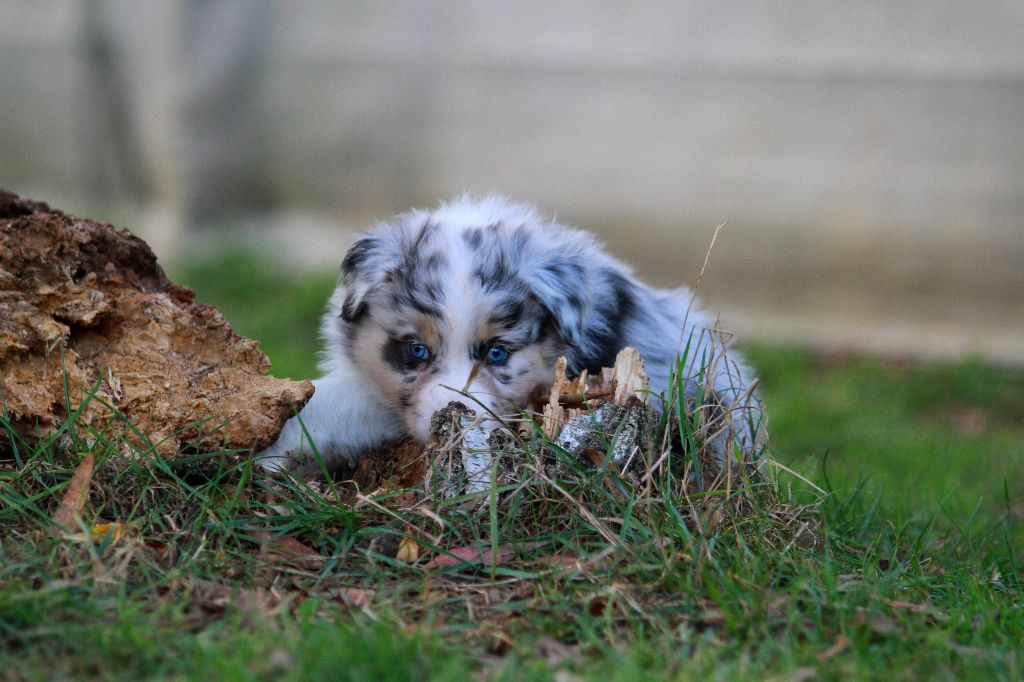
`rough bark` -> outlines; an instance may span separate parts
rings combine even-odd
[[[121,444],[123,453],[155,450],[164,455],[220,449],[244,450],[270,445],[286,420],[305,404],[314,392],[310,382],[283,380],[264,375],[270,365],[256,341],[237,335],[214,307],[194,304],[192,291],[169,280],[146,243],[130,233],[107,224],[71,216],[0,190],[0,408],[21,436],[31,441],[51,436],[71,412],[82,412],[76,422],[77,435],[89,442],[99,432]]]

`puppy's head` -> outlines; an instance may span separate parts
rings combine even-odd
[[[413,211],[381,225],[355,242],[344,259],[342,280],[334,295],[326,324],[328,370],[333,356],[343,355],[371,379],[413,436],[425,439],[429,435],[431,415],[452,400],[460,400],[479,413],[515,415],[515,409],[549,388],[556,359],[568,354],[571,370],[600,366],[619,349],[622,326],[619,311],[629,304],[621,290],[628,280],[586,235],[541,219],[530,209],[493,198],[478,202],[461,200],[432,212]],[[468,391],[473,401],[460,396],[458,391]],[[598,275],[588,274],[595,264]]]

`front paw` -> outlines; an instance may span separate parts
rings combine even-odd
[[[275,444],[255,454],[254,459],[256,464],[265,470],[272,472],[290,472],[297,475],[311,468],[311,464],[315,464],[309,453],[304,448],[288,448],[283,446],[280,438]]]

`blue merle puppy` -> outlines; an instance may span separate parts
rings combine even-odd
[[[590,234],[564,226],[526,206],[495,196],[476,201],[465,196],[431,211],[414,210],[378,224],[354,243],[342,262],[342,276],[323,319],[322,378],[315,381],[315,394],[298,416],[287,422],[277,442],[256,456],[268,469],[296,469],[309,464],[309,438],[328,461],[356,461],[365,450],[407,433],[422,440],[429,436],[432,414],[460,396],[451,389],[464,389],[497,415],[517,414],[515,408],[550,389],[557,358],[566,356],[570,376],[611,365],[620,349],[632,345],[641,353],[653,392],[666,392],[674,373],[681,348],[689,346],[682,379],[689,399],[710,395],[733,416],[716,437],[747,455],[755,454],[760,413],[749,373],[734,351],[724,356],[725,336],[713,328],[713,320],[693,307],[690,290],[657,290],[638,281],[627,266],[608,255]]]

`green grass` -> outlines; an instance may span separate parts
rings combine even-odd
[[[690,504],[663,485],[645,498],[610,471],[573,472],[557,481],[573,501],[560,495],[533,469],[519,475],[516,488],[479,517],[438,501],[432,509],[445,525],[385,494],[377,503],[393,506],[386,514],[368,500],[336,503],[329,485],[269,479],[247,465],[124,460],[115,445],[92,447],[100,462],[81,528],[56,532],[48,521],[84,451],[63,451],[50,442],[31,449],[13,440],[18,458],[0,462],[0,676],[9,678],[464,679],[472,673],[502,679],[553,679],[557,670],[605,680],[805,678],[812,670],[822,678],[1019,679],[1024,671],[1024,586],[1021,581],[1024,375],[977,364],[920,366],[854,358],[821,357],[798,349],[747,348],[763,379],[775,454],[787,465],[833,491],[811,509],[794,505],[786,490],[808,502],[808,487],[788,476],[726,494],[713,489]],[[292,280],[250,256],[200,264],[175,275],[222,309],[239,332],[261,338],[278,375],[313,376],[316,320],[335,279],[330,275]],[[501,563],[427,571],[395,561],[386,549],[409,535],[424,549],[499,545],[513,553]],[[267,556],[254,529],[294,538],[330,559],[313,563]],[[126,539],[93,541],[83,530],[99,519],[129,524]],[[579,558],[583,567],[552,571],[552,556]],[[600,520],[601,529],[580,510],[580,501]]]
[[[751,348],[748,353],[759,371],[770,412],[772,440],[777,456],[803,470],[815,470],[824,459],[839,490],[867,476],[866,486],[882,495],[888,512],[906,513],[939,506],[960,518],[978,504],[989,515],[1004,511],[1003,481],[1007,483],[1019,505],[1024,495],[1024,373],[971,362],[956,364],[919,364],[858,358],[822,357],[797,349]]]
[[[196,261],[170,273],[174,280],[196,289],[198,302],[214,304],[225,314],[235,330],[244,335],[258,340],[272,362],[271,374],[279,377],[312,378],[316,376],[319,319],[323,312],[328,298],[337,281],[337,272],[312,273],[301,277],[289,276],[284,269],[253,253],[242,252],[222,257]]]

